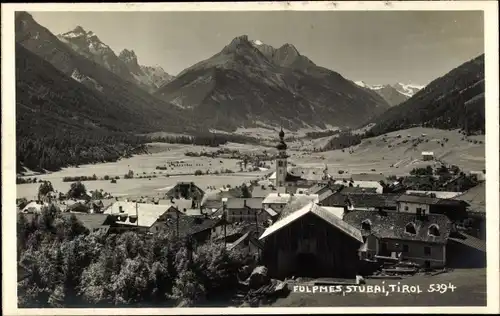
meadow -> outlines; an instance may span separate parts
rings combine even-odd
[[[485,169],[485,150],[484,135],[467,137],[456,131],[449,131],[426,128],[413,128],[407,130],[395,132],[363,140],[361,144],[346,149],[322,152],[311,152],[311,143],[325,140],[319,139],[289,143],[289,164],[310,167],[323,167],[327,165],[331,176],[338,175],[341,169],[345,174],[366,173],[381,173],[387,176],[392,175],[405,176],[414,168],[437,163],[437,161],[421,161],[421,154],[424,150],[434,152],[436,160],[459,166],[464,171],[479,171]],[[155,196],[161,194],[161,189],[174,184],[179,181],[195,181],[200,188],[204,189],[208,186],[221,187],[225,185],[235,186],[253,180],[258,180],[275,168],[274,162],[270,162],[270,170],[240,172],[240,167],[236,159],[185,156],[185,152],[215,151],[219,148],[174,144],[152,143],[148,145],[149,154],[135,156],[110,163],[102,163],[62,169],[61,171],[35,176],[39,179],[51,181],[56,191],[66,192],[69,188],[70,183],[62,181],[64,177],[89,176],[96,175],[99,179],[106,175],[110,177],[120,177],[116,183],[102,180],[84,182],[88,190],[102,189],[116,196]],[[269,147],[229,143],[221,147],[248,153],[261,153],[265,150],[271,153],[276,149]],[[36,196],[39,184],[17,184],[17,197],[31,199]],[[229,168],[233,173],[206,175],[207,170],[211,173]],[[134,172],[134,179],[122,179],[130,169]],[[205,174],[198,176],[194,175],[195,170],[200,170]],[[157,170],[156,166],[167,166],[167,170]],[[176,163],[175,167],[168,164]],[[152,178],[138,178],[151,176]]]

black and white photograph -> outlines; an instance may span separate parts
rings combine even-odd
[[[2,4],[2,237],[3,277],[3,306],[9,306],[7,315],[70,314],[119,314],[254,313],[316,313],[322,309],[333,314],[364,306],[363,312],[457,312],[498,313],[499,190],[498,5],[496,1],[439,1],[343,2],[122,4]]]

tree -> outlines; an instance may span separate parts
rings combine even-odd
[[[87,192],[85,187],[84,184],[79,181],[78,182],[72,183],[68,192],[67,195],[70,198],[74,198],[76,199],[84,197],[86,193]]]
[[[45,196],[49,193],[54,191],[53,187],[50,181],[43,181],[40,185],[38,191],[38,199],[40,200],[41,198]]]
[[[241,192],[242,198],[250,198],[251,196],[250,190],[249,189],[245,183],[243,183],[241,187]]]

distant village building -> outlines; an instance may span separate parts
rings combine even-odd
[[[238,250],[241,255],[252,257],[257,260],[260,258],[262,249],[263,249],[263,245],[261,241],[259,241],[256,232],[252,231],[248,231],[235,241],[231,243],[226,243],[226,250],[231,251]]]
[[[443,214],[417,215],[408,213],[361,211],[356,210],[347,212],[344,216],[344,221],[357,228],[361,231],[364,241],[363,246],[359,250],[360,258],[371,260],[386,257],[390,257],[404,261],[409,261],[428,268],[440,268],[446,266],[446,247],[451,230],[451,221]]]
[[[111,216],[107,214],[97,214],[75,213],[61,213],[68,220],[71,216],[75,216],[78,221],[82,223],[84,227],[88,229],[90,233],[107,234],[110,228],[113,224],[115,219]]]
[[[298,210],[281,215],[279,220],[265,230],[259,239],[265,244],[262,254],[262,260],[268,269],[270,276],[281,278],[294,276],[313,277],[338,277],[353,278],[357,273],[359,259],[356,251],[363,243],[361,232],[342,220],[337,216],[314,203],[310,202]]]
[[[461,225],[465,229],[467,233],[478,238],[482,240],[486,240],[486,203],[485,194],[486,186],[484,181],[476,186],[459,195],[454,198],[456,200],[463,201],[468,204],[467,207],[467,218],[462,221]]]
[[[442,199],[425,196],[411,195],[402,195],[396,200],[398,212],[416,214],[416,215],[437,214],[444,214],[454,222],[461,221],[467,216],[466,211],[467,202],[451,199]]]
[[[434,159],[434,153],[432,152],[422,152],[421,155],[422,155],[422,159],[425,161],[429,161]]]
[[[139,203],[119,201],[112,204],[103,214],[107,214],[112,215],[115,220],[112,229],[115,232],[119,232],[131,230],[146,233],[148,232],[153,233],[157,233],[164,229],[167,218],[167,214],[172,205],[159,205]]]
[[[201,189],[193,182],[178,182],[177,184],[167,189],[165,196],[168,198],[193,200],[195,203],[195,207],[199,207],[205,193],[202,189]]]
[[[227,222],[231,223],[236,222],[254,222],[258,220],[258,216],[263,208],[262,201],[264,200],[261,198],[229,198],[224,204],[222,208],[222,213],[225,212]]]

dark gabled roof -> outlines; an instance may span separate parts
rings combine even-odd
[[[399,196],[399,197],[396,202],[417,203],[432,205],[447,205],[451,206],[456,205],[462,205],[464,201],[460,201],[455,199],[442,199],[421,195],[410,195],[404,194]]]
[[[308,188],[308,192],[311,194],[317,194],[321,195],[323,193],[330,190],[330,187],[328,183],[317,183]]]
[[[279,218],[280,219],[281,219],[287,216],[292,213],[293,213],[302,208],[316,199],[317,195],[293,195],[290,199],[288,204],[284,207],[280,213]]]
[[[446,215],[438,214],[429,214],[424,218],[419,218],[416,214],[393,212],[388,212],[384,214],[377,212],[356,210],[347,212],[344,216],[344,221],[361,230],[364,236],[368,235],[372,233],[378,238],[395,239],[402,240],[427,242],[445,244],[449,237],[451,229],[451,222]],[[432,224],[436,224],[439,228],[440,236],[436,237],[428,234],[429,228]],[[405,232],[406,225],[412,222],[415,226],[416,234],[409,234]],[[371,231],[362,230],[362,223],[367,220],[371,223]]]
[[[288,182],[293,182],[301,180],[306,180],[302,178],[303,177],[297,176],[287,172],[287,174],[285,178],[285,181]]]
[[[263,198],[229,198],[226,205],[227,209],[241,209],[245,208],[245,200],[246,202],[246,207],[250,208],[251,209],[262,209],[262,204]]]
[[[199,233],[204,231],[208,229],[211,229],[222,223],[222,219],[215,219],[196,217],[187,216],[179,216],[179,237],[185,237]],[[167,230],[175,234],[177,229],[177,219],[174,215],[167,220],[165,224]]]
[[[361,208],[365,208],[369,207],[376,208],[389,208],[397,206],[396,201],[400,194],[393,194],[385,193],[387,194],[365,193],[352,193],[347,195],[351,202],[354,208],[360,207]]]
[[[89,231],[93,231],[94,228],[99,228],[108,224],[108,219],[109,215],[107,214],[97,214],[77,213],[62,213],[62,216],[68,219],[72,216],[74,215]]]
[[[327,206],[345,206],[347,201],[347,196],[339,192],[336,192],[328,197],[328,198],[321,200],[320,200],[322,205]]]
[[[328,189],[320,194],[319,195],[319,201],[320,203],[326,199],[334,194],[335,194],[335,192],[328,188]],[[317,192],[316,194],[318,194]]]
[[[351,187],[347,185],[340,190],[343,194],[352,193],[376,193],[377,188],[373,188],[355,187]]]
[[[469,204],[469,211],[477,213],[485,213],[486,209],[485,190],[486,190],[485,186],[485,182],[483,182],[471,188],[462,194],[453,198],[455,200],[463,201]]]

